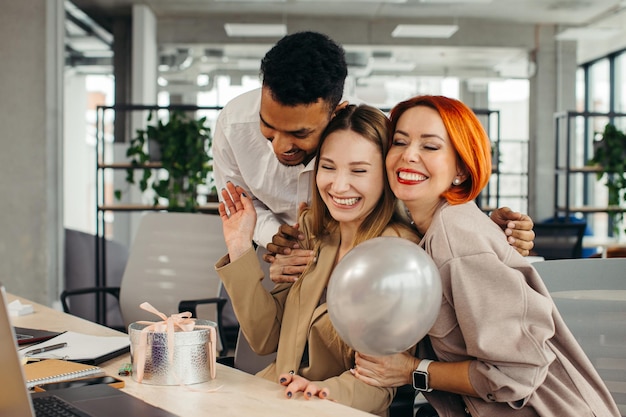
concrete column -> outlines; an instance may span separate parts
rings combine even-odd
[[[529,213],[536,223],[554,214],[554,193],[555,143],[554,116],[555,112],[575,109],[576,67],[576,48],[573,42],[557,42],[554,37],[556,31],[554,26],[539,26],[537,30],[537,47],[535,51],[536,67],[536,73],[530,80],[529,120],[530,124],[529,165]]]
[[[158,48],[157,43],[157,23],[155,15],[149,7],[144,5],[134,5],[132,9],[132,22],[130,30],[131,38],[130,43],[131,47],[130,62],[130,104],[157,105]],[[118,241],[130,246],[139,222],[140,213],[132,213],[114,212],[113,231],[113,238]],[[125,122],[130,122],[128,133],[132,137],[136,129],[145,127],[147,112],[136,111],[129,115]],[[115,150],[115,160],[125,160],[126,149],[128,145],[127,140],[123,143],[116,139]],[[125,172],[115,172],[114,179],[114,186],[117,190],[126,188]],[[138,192],[129,196],[130,201],[136,203],[141,201],[141,197]]]
[[[465,104],[471,108],[478,109],[488,109],[489,105],[488,90],[488,80],[481,81],[465,80],[461,80],[459,84],[459,99]]]
[[[0,207],[0,280],[9,291],[47,305],[58,299],[59,289],[63,274],[63,189],[62,184],[63,106],[64,8],[62,0],[31,0],[26,2],[4,2],[0,19],[0,95],[0,126],[2,126],[0,160],[0,193],[2,200]]]

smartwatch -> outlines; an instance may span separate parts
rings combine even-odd
[[[416,390],[426,392],[431,392],[433,389],[429,385],[429,379],[428,366],[434,361],[427,359],[422,359],[419,363],[417,369],[413,373],[413,386]]]

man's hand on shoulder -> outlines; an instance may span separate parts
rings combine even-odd
[[[513,211],[507,207],[502,207],[493,211],[490,218],[503,229],[508,241],[518,252],[524,256],[528,256],[534,245],[535,234],[533,230],[534,222],[528,215]]]
[[[290,254],[292,249],[296,249],[300,248],[300,241],[306,237],[299,231],[299,227],[298,223],[293,226],[282,224],[277,233],[272,237],[272,242],[267,245],[268,254],[264,255],[264,260],[267,262],[272,263],[274,259],[274,254],[281,254],[286,255]]]

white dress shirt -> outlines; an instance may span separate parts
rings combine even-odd
[[[230,101],[222,110],[217,120],[212,145],[215,182],[218,192],[230,181],[244,188],[253,200],[257,213],[257,222],[253,239],[258,244],[265,247],[277,232],[280,225],[284,223],[292,225],[297,222],[297,207],[302,202],[309,202],[311,191],[314,159],[306,165],[286,166],[280,163],[275,155],[271,144],[260,132],[260,112],[261,88],[243,94]]]

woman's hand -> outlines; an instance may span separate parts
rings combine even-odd
[[[419,360],[409,353],[404,352],[382,357],[366,355],[356,352],[356,364],[355,369],[351,371],[358,379],[370,385],[385,387],[398,387],[403,385],[412,383],[412,373],[416,368]]]
[[[290,373],[289,373],[279,375],[279,383],[286,387],[285,394],[287,398],[293,398],[294,394],[298,392],[303,392],[304,396],[307,400],[316,397],[323,399],[330,399],[330,393],[328,388],[321,388],[304,377]]]
[[[223,232],[231,261],[235,260],[252,247],[252,239],[256,221],[256,211],[250,199],[245,193],[243,188],[228,182],[225,189],[221,189],[221,193],[223,201],[219,203],[218,211],[223,223]]]
[[[315,252],[311,250],[301,249],[292,249],[290,255],[275,255],[272,263],[269,269],[271,280],[275,283],[286,283],[295,282],[300,276],[306,268],[309,263],[314,261],[315,257]]]
[[[528,256],[534,245],[535,234],[533,230],[534,223],[528,215],[513,211],[507,207],[502,207],[493,211],[490,218],[504,230],[507,240],[518,252],[524,256]]]

